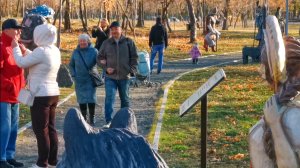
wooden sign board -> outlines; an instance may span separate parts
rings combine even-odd
[[[193,106],[201,100],[201,98],[209,92],[223,80],[227,77],[226,76],[225,73],[223,69],[219,69],[214,75],[210,77],[206,83],[205,83],[191,96],[180,106],[180,117],[181,117],[187,113]]]

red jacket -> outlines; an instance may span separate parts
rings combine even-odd
[[[13,54],[11,46],[12,38],[3,33],[3,31],[0,37],[0,90],[0,102],[14,103],[18,103],[17,99],[20,89],[25,86],[24,74],[23,69],[22,69],[17,66],[13,57]]]

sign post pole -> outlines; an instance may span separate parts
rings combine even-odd
[[[199,102],[201,101],[201,152],[201,168],[206,168],[207,164],[207,123],[208,119],[207,104],[207,94],[216,86],[222,81],[226,78],[226,77],[225,73],[223,69],[220,69],[212,76],[192,95],[187,99],[185,101],[180,107],[180,111],[179,113],[180,117],[182,117]]]
[[[206,168],[207,162],[206,164],[207,156],[207,122],[208,118],[207,111],[207,95],[204,95],[201,100],[201,168]]]

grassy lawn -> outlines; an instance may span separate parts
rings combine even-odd
[[[179,117],[179,108],[181,104],[211,76],[220,68],[224,68],[227,78],[208,95],[208,167],[249,167],[249,156],[247,139],[249,128],[257,122],[262,114],[262,108],[265,101],[269,98],[272,93],[261,78],[257,70],[260,65],[254,64],[251,65],[231,66],[212,68],[205,70],[201,70],[184,76],[177,81],[169,91],[166,112],[165,112],[159,147],[159,152],[166,161],[170,167],[177,168],[193,168],[200,167],[200,104],[196,106],[186,115],[182,118]],[[155,129],[154,126],[148,138],[151,143]]]

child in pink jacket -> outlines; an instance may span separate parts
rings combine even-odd
[[[194,44],[190,52],[191,57],[193,62],[193,64],[198,64],[198,58],[202,55],[199,48],[197,43],[194,43]]]

